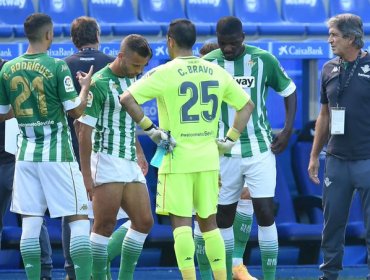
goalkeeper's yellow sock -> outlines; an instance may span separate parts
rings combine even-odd
[[[222,280],[226,279],[226,260],[225,245],[219,229],[218,228],[211,231],[203,232],[203,236],[205,243],[205,247],[207,256],[211,266],[214,276],[215,280]]]
[[[191,227],[187,226],[182,226],[175,229],[173,233],[175,242],[174,247],[178,266],[182,274],[183,279],[192,280],[196,279],[194,260],[195,249],[194,242],[192,235],[192,231]]]

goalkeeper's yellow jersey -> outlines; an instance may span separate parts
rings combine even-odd
[[[166,155],[159,170],[159,174],[170,173],[188,173],[215,170],[219,170],[219,156],[216,142],[219,117],[220,119],[221,106],[226,106],[225,102],[238,111],[250,100],[249,95],[233,80],[232,76],[219,66],[194,56],[179,57],[150,71],[141,79],[129,87],[128,90],[140,105],[153,98],[157,98],[159,126],[164,129],[171,132],[177,143],[173,153]]]

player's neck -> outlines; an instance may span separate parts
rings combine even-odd
[[[190,50],[180,49],[176,49],[178,50],[174,51],[174,55],[173,58],[180,57],[182,57],[193,56],[193,53],[191,49]]]
[[[97,43],[95,44],[88,44],[84,45],[79,48],[80,51],[83,51],[87,49],[92,50],[90,49],[98,50],[99,48],[99,44]]]
[[[47,53],[48,47],[41,43],[31,43],[33,44],[29,44],[29,45],[26,52],[28,54]]]

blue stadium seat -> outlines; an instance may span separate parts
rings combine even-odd
[[[328,30],[326,24],[327,16],[324,5],[323,0],[307,1],[301,1],[281,0],[281,8],[282,18],[286,21],[293,23],[300,23],[305,25],[307,35],[328,35]]]
[[[160,26],[164,36],[167,32],[168,26],[171,21],[178,18],[185,18],[184,11],[180,0],[138,0],[138,16],[140,20],[146,23],[151,23],[149,24]]]
[[[276,164],[277,172],[275,198],[277,202],[277,214],[275,220],[279,237],[279,244],[284,245],[290,245],[294,244],[300,248],[299,258],[298,262],[301,264],[316,262],[319,256],[319,250],[321,238],[322,224],[309,224],[300,222],[297,218],[298,214],[294,205],[291,193],[283,172],[282,162],[279,161],[279,157],[277,157],[277,166]],[[313,208],[316,205],[312,205]]]
[[[285,22],[280,17],[275,0],[254,0],[250,1],[238,0],[234,0],[233,5],[234,15],[239,18],[240,18],[243,23],[243,28],[245,28],[245,31],[248,35],[248,29],[252,27],[257,27],[257,30],[260,35],[303,35],[305,32],[305,28],[301,24]]]
[[[15,250],[14,249],[10,250],[1,250],[0,253],[0,269],[20,269],[22,261],[21,260],[21,255],[19,249]]]
[[[108,1],[107,3],[103,3],[99,1],[88,0],[88,12],[89,16],[96,18],[100,26],[102,35],[110,35],[113,31],[113,35],[117,36],[126,35],[134,33],[144,35],[158,35],[160,32],[160,27],[156,25],[149,23],[144,23],[138,20],[133,7],[132,0],[118,1]]]
[[[34,6],[33,5],[33,1],[9,1],[9,3],[2,1],[0,4],[0,37],[9,37],[13,35],[13,33],[15,37],[25,37],[23,24],[26,18],[31,14],[35,12]]]
[[[309,178],[307,172],[309,157],[312,146],[312,142],[308,142],[298,141],[293,148],[293,168],[300,192],[303,195],[313,195],[322,197],[322,185],[315,185]],[[360,198],[358,194],[356,193],[353,200],[347,227],[346,232],[347,237],[355,242],[364,238],[365,236],[365,230],[363,221],[363,217]],[[323,216],[321,211],[315,211],[311,213],[311,222],[318,224],[323,224]],[[320,167],[318,175],[321,182],[323,182],[325,162],[324,156],[320,158]]]
[[[82,1],[83,0],[61,0],[57,1],[49,0],[39,0],[39,11],[47,14],[51,17],[54,23],[54,35],[59,36],[63,34],[65,36],[70,36],[70,25],[74,19],[81,16],[86,15]]]
[[[364,25],[364,30],[366,35],[367,34],[368,35],[370,31],[370,15],[369,13],[370,3],[369,1],[359,0],[329,0],[329,16],[331,17],[338,14],[345,13],[350,13],[355,14],[361,17]]]
[[[207,35],[216,33],[216,25],[218,20],[222,17],[231,15],[229,7],[227,0],[213,1],[206,1],[200,2],[189,0],[185,0],[185,11],[187,18],[191,20],[196,26],[197,32],[200,35]]]
[[[12,212],[8,209],[5,214],[4,219],[4,225],[2,235],[2,240],[0,240],[2,243],[2,248],[19,248],[19,244],[22,232],[20,220],[20,217],[16,214]]]

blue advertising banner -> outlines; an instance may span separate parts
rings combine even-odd
[[[302,59],[313,59],[330,58],[330,48],[329,44],[323,41],[308,41],[304,42],[272,42],[272,52],[277,58]]]
[[[10,60],[16,57],[21,53],[20,46],[19,44],[15,43],[7,43],[9,44],[4,43],[6,44],[1,44],[0,53],[0,57],[6,60]]]

